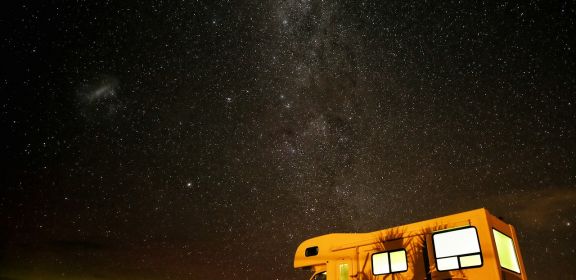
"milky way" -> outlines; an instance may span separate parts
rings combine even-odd
[[[224,279],[308,279],[309,273],[292,269],[293,254],[300,241],[317,235],[336,232],[366,232],[484,206],[517,227],[529,279],[558,279],[576,273],[573,265],[576,215],[576,80],[573,39],[576,15],[572,2],[533,1],[529,4],[408,1],[271,0],[267,1],[139,1],[1,4],[8,15],[2,17],[2,91],[3,165],[0,201],[0,279]]]

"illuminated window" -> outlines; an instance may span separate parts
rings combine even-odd
[[[339,280],[348,280],[349,278],[349,271],[348,264],[344,263],[345,264],[340,264],[339,268],[340,276]]]
[[[436,262],[438,271],[443,271],[482,266],[482,257],[476,228],[472,227],[467,227],[443,231],[434,233],[432,236],[434,244]]]
[[[379,275],[391,273],[403,272],[408,270],[406,252],[403,248],[402,250],[393,251],[377,253],[372,255],[372,269],[374,275]]]
[[[494,229],[493,228],[493,233],[496,245],[499,260],[501,267],[512,271],[520,274],[520,270],[517,257],[514,246],[513,240],[509,237]]]

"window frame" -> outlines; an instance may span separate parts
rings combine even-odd
[[[374,253],[371,256],[371,266],[372,274],[375,276],[392,274],[396,273],[400,273],[408,271],[409,266],[408,265],[408,257],[405,248],[400,248],[402,249],[398,249],[387,251],[382,251]],[[390,272],[386,273],[375,274],[374,271],[374,259],[373,261],[374,256],[379,254],[383,254],[386,253],[387,255],[388,263],[388,267]],[[404,253],[406,266],[406,269],[401,271],[392,271],[392,265],[391,260],[390,253],[399,252],[401,251],[405,252]]]
[[[494,247],[496,248],[496,252],[498,261],[499,267],[503,269],[519,275],[523,274],[521,272],[522,270],[520,266],[520,262],[516,248],[516,244],[513,238],[509,236],[495,228],[492,228],[492,230],[497,232],[503,235],[508,238],[512,241],[512,247],[514,251],[514,254],[516,258],[516,264],[518,267],[518,272],[515,271],[507,268],[503,267],[500,261],[500,254],[498,250],[498,248],[496,244],[496,239],[493,231],[492,233],[492,237],[494,241]]]
[[[444,230],[435,232],[431,235],[433,250],[434,260],[436,264],[436,270],[440,272],[476,268],[482,267],[484,265],[484,261],[481,243],[480,244],[480,239],[477,228],[471,225],[470,226],[458,227]],[[436,246],[434,236],[437,234],[443,234],[449,232],[463,230],[469,228],[473,228],[475,232],[476,236],[476,240],[478,244],[479,251],[474,253],[470,253],[439,258],[437,258],[436,253]],[[455,256],[458,264],[458,268],[450,269],[440,270],[438,266],[438,259],[442,259],[453,258]],[[480,258],[480,265],[462,267],[460,259],[462,257],[473,256],[478,254]]]

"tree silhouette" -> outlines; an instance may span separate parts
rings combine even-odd
[[[428,236],[436,231],[446,229],[446,225],[434,225],[434,226],[422,228],[421,230],[414,232],[406,232],[405,228],[401,227],[397,227],[385,230],[381,232],[378,238],[378,242],[374,245],[373,252],[383,252],[405,248],[408,262],[408,269],[407,273],[393,273],[381,275],[373,275],[372,271],[366,271],[366,263],[358,275],[360,280],[409,280],[416,279],[429,280],[434,279],[431,270],[434,263],[430,263],[427,251],[428,245],[426,241]],[[439,279],[468,279],[462,270],[455,270],[450,272],[435,272],[434,278]],[[371,254],[366,257],[366,262],[368,262]]]

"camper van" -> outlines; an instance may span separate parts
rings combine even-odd
[[[498,218],[484,208],[368,233],[327,234],[309,239],[301,243],[296,252],[293,267],[313,271],[310,280],[416,279],[421,280],[431,279],[514,280],[527,279],[514,227]]]

